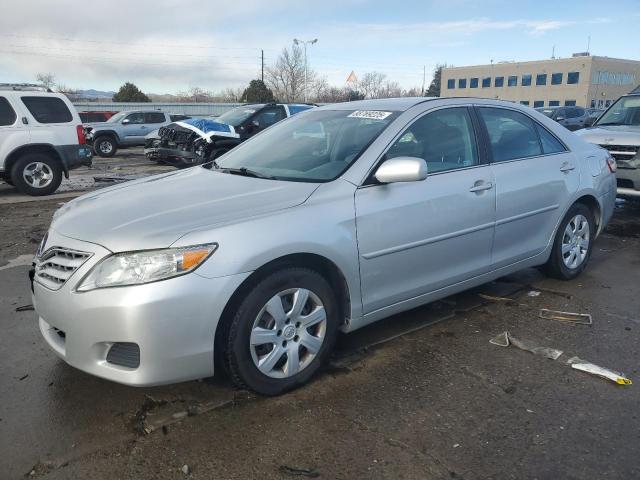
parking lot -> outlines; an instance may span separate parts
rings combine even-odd
[[[0,397],[0,470],[2,478],[259,478],[418,478],[423,479],[640,478],[638,402],[640,323],[640,206],[619,201],[612,223],[597,242],[588,269],[570,283],[547,279],[534,268],[387,320],[340,338],[338,348],[329,368],[308,386],[276,398],[265,398],[234,389],[224,377],[154,388],[127,388],[77,371],[57,358],[41,338],[31,303],[27,274],[30,258],[48,227],[52,213],[73,195],[119,181],[173,170],[147,161],[138,149],[129,149],[110,159],[96,159],[92,168],[74,171],[57,194],[43,199],[19,195],[8,185],[0,184]],[[505,330],[519,339],[564,351],[556,361],[511,347],[501,348],[488,341]],[[637,384],[625,386],[570,368],[566,360],[574,356],[624,373]],[[538,318],[541,308],[592,314],[592,326]]]

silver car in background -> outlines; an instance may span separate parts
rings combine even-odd
[[[566,280],[576,277],[587,265],[595,239],[613,214],[615,194],[615,163],[605,150],[587,143],[543,115],[520,105],[492,100],[403,98],[336,104],[310,110],[276,124],[208,165],[134,181],[87,194],[64,205],[56,214],[37,254],[32,275],[33,297],[43,338],[68,364],[95,375],[128,385],[157,385],[210,376],[224,364],[234,382],[266,395],[278,394],[307,382],[329,357],[339,330],[347,333],[375,321],[532,266],[543,266],[550,275]]]

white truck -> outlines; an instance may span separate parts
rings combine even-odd
[[[0,84],[0,178],[24,193],[35,196],[52,194],[59,186],[63,175],[68,178],[70,170],[83,165],[91,165],[92,157],[91,147],[87,145],[83,127],[76,109],[64,95],[48,91],[36,85],[24,84]]]

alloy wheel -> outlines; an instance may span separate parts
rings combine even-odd
[[[99,147],[100,152],[107,155],[111,153],[113,149],[113,146],[111,142],[107,140],[105,140],[100,142]]]
[[[253,324],[249,341],[251,354],[254,364],[262,374],[272,378],[288,378],[305,369],[318,354],[324,342],[327,325],[327,313],[319,297],[312,291],[302,288],[292,288],[277,293],[265,304],[258,314]]]
[[[32,162],[27,164],[23,171],[23,179],[28,185],[34,188],[44,188],[50,185],[53,180],[54,176],[53,172],[50,166],[42,162]]]
[[[565,229],[562,241],[562,258],[566,267],[570,269],[576,269],[582,264],[586,257],[589,249],[590,235],[590,230],[589,223],[586,217],[579,213],[569,221]]]

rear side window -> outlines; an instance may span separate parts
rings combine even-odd
[[[14,125],[17,117],[15,112],[5,97],[0,97],[0,126]]]
[[[536,124],[542,147],[544,154],[549,154],[558,153],[566,151],[565,147],[560,143],[560,141],[543,127],[540,125]]]
[[[165,117],[164,113],[158,112],[149,112],[145,114],[145,123],[162,123],[165,121]]]
[[[57,123],[67,123],[73,121],[73,116],[62,99],[56,97],[34,96],[22,96],[22,101],[38,123],[48,124]]]
[[[524,114],[511,110],[483,107],[478,109],[486,127],[489,137],[493,161],[499,162],[534,156],[542,154],[540,143],[534,122]]]

